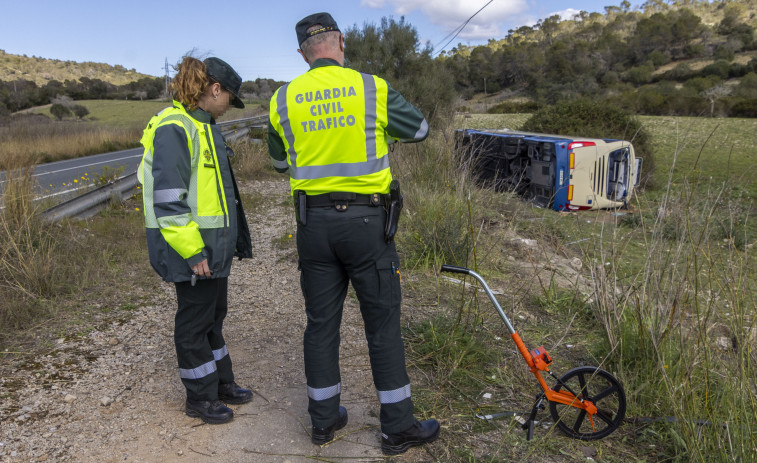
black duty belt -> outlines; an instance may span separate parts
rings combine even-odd
[[[307,195],[306,200],[307,208],[326,207],[334,207],[338,210],[345,210],[350,206],[364,205],[376,207],[385,205],[385,195],[377,193],[371,194],[360,194],[348,192],[333,192],[316,195]]]

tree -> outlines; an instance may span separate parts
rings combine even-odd
[[[63,94],[59,94],[51,100],[51,103],[61,105],[70,111],[74,106],[75,104],[73,100],[70,96]]]
[[[51,114],[59,120],[61,120],[65,117],[71,115],[71,111],[67,107],[63,105],[58,103],[53,103],[50,109]]]
[[[647,55],[655,50],[666,50],[673,41],[673,34],[668,16],[661,13],[654,13],[650,17],[642,19],[638,21],[632,42],[636,53],[636,60],[639,61],[646,59]]]
[[[685,8],[672,12],[668,15],[673,21],[671,26],[671,30],[676,46],[682,49],[686,47],[690,42],[699,37],[702,32],[703,28],[700,17],[696,15],[690,10]]]
[[[385,79],[411,102],[416,103],[431,123],[437,115],[449,110],[456,96],[454,89],[453,77],[445,72],[442,61],[434,61],[431,56],[433,47],[428,43],[421,47],[416,29],[402,18],[398,21],[384,17],[379,25],[365,23],[361,30],[356,25],[345,31],[345,59],[348,66],[359,71],[377,75]]]
[[[496,75],[496,62],[492,57],[493,53],[492,48],[485,46],[480,46],[473,49],[469,58],[469,72],[470,80],[474,88],[478,91],[482,91],[485,93],[491,93],[494,87]]]
[[[559,29],[560,17],[559,15],[554,15],[542,20],[540,20],[537,24],[543,35],[544,39],[549,47],[553,45],[553,38]]]
[[[74,105],[72,109],[73,114],[79,119],[83,119],[85,116],[89,114],[88,110],[85,106],[81,105]]]
[[[731,88],[723,84],[720,84],[701,92],[701,96],[707,99],[710,103],[710,117],[713,117],[714,113],[714,109],[716,101],[727,96],[731,93]]]

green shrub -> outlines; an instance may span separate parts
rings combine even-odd
[[[85,106],[81,105],[75,105],[72,109],[72,111],[77,118],[82,119],[89,114],[89,111]]]
[[[50,112],[56,119],[61,120],[65,117],[70,116],[72,112],[68,108],[61,104],[56,103],[51,105]]]
[[[474,330],[467,330],[462,324],[454,322],[451,318],[440,316],[432,320],[425,321],[413,327],[413,336],[408,339],[408,349],[420,359],[418,363],[430,369],[435,375],[440,383],[451,382],[459,387],[463,387],[473,382],[474,386],[479,387],[480,379],[487,365],[493,362],[497,355],[496,347],[482,341],[476,334]]]
[[[748,99],[744,100],[741,100],[733,104],[731,108],[730,115],[733,117],[750,117],[752,118],[757,117],[757,99]]]
[[[538,110],[538,104],[533,101],[519,102],[505,101],[488,109],[486,113],[491,114],[531,113],[532,113]]]
[[[670,70],[663,74],[662,78],[671,80],[680,81],[684,81],[690,79],[694,73],[688,63],[678,63],[674,68]]]
[[[231,159],[232,166],[236,177],[241,180],[245,180],[269,178],[277,178],[282,177],[274,169],[270,158],[267,151],[267,144],[257,142],[257,140],[246,139],[242,139],[232,144],[232,148],[235,154]]]
[[[706,49],[704,45],[700,43],[689,43],[684,49],[684,54],[686,58],[695,58],[704,56]]]
[[[712,64],[705,67],[702,71],[702,75],[707,76],[716,76],[722,79],[725,79],[729,77],[730,67],[731,67],[728,61],[721,59]]]
[[[407,267],[438,267],[442,264],[463,265],[467,263],[469,245],[468,214],[465,202],[461,201],[454,193],[441,193],[430,195],[411,189],[410,193],[405,195],[405,208],[397,237],[398,245],[403,255]]]
[[[651,61],[654,66],[658,67],[668,63],[670,61],[670,57],[666,54],[658,50],[655,50],[647,57],[649,61]]]
[[[654,66],[650,63],[629,69],[624,75],[625,80],[634,84],[641,85],[650,82],[652,79],[652,74],[654,71]]]

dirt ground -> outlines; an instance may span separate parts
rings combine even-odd
[[[264,196],[262,203],[249,218],[254,248],[254,258],[234,263],[229,281],[230,308],[224,329],[238,384],[255,390],[253,403],[232,406],[236,418],[226,425],[207,425],[183,414],[184,390],[179,378],[173,342],[173,319],[176,305],[173,285],[163,283],[148,303],[115,320],[109,319],[86,333],[58,339],[54,348],[40,355],[4,354],[0,366],[0,462],[208,462],[295,462],[316,461],[362,462],[381,461],[378,403],[370,372],[367,346],[357,305],[348,297],[342,327],[342,404],[348,409],[349,422],[332,443],[322,447],[311,444],[301,337],[306,323],[293,246],[281,245],[295,229],[293,213],[285,204],[289,184],[284,180],[245,182],[240,189]],[[422,448],[414,448],[393,461],[431,461],[431,456]]]

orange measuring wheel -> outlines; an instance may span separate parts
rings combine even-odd
[[[468,268],[445,265],[440,268],[442,272],[459,273],[472,276],[480,283],[506,325],[514,342],[542,389],[542,393],[538,396],[524,425],[529,441],[533,436],[534,425],[538,411],[545,409],[544,400],[548,401],[551,415],[555,421],[556,426],[569,437],[582,440],[592,440],[604,438],[618,428],[625,416],[626,400],[624,389],[618,380],[607,371],[591,366],[576,367],[558,378],[549,368],[553,360],[542,345],[536,349],[529,351],[504,312],[487,284],[481,276]],[[542,375],[543,371],[556,381],[551,388]]]

